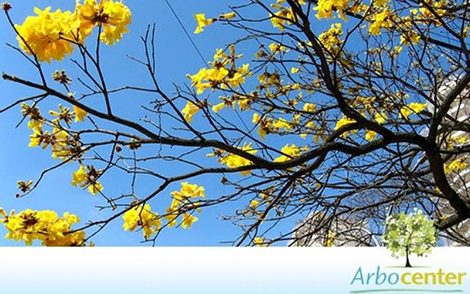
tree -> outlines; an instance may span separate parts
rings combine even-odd
[[[191,86],[177,85],[172,95],[163,90],[155,60],[155,26],[150,25],[142,38],[143,53],[132,52],[133,60],[148,71],[147,87],[132,84],[110,89],[102,66],[101,43],[113,45],[126,35],[131,16],[131,10],[124,4],[110,0],[78,2],[75,11],[36,10],[36,15],[15,26],[10,14],[11,4],[2,4],[7,18],[18,37],[19,47],[9,44],[28,60],[38,75],[33,81],[10,73],[3,73],[3,79],[36,91],[35,95],[13,101],[0,112],[22,105],[23,118],[32,131],[30,147],[50,148],[58,163],[45,170],[36,180],[24,179],[18,183],[20,197],[31,195],[47,174],[69,165],[75,166],[72,184],[102,198],[104,204],[98,208],[111,214],[78,227],[78,217],[47,211],[24,211],[18,214],[3,214],[9,237],[29,243],[37,239],[48,245],[82,245],[110,223],[123,218],[126,231],[142,230],[146,241],[155,242],[161,232],[172,227],[190,228],[197,220],[196,214],[209,207],[236,202],[239,206],[232,215],[223,217],[242,228],[242,235],[234,236],[233,245],[268,245],[286,241],[292,242],[330,232],[329,227],[341,220],[361,219],[369,223],[371,237],[382,235],[384,222],[389,215],[417,207],[435,219],[435,227],[443,233],[457,230],[470,216],[470,199],[466,187],[456,187],[454,179],[467,173],[469,119],[456,119],[448,110],[467,104],[470,56],[468,49],[468,3],[464,1],[430,0],[343,0],[289,0],[265,1],[251,0],[229,7],[231,11],[209,18],[203,13],[196,15],[196,35],[221,24],[244,35],[216,51],[213,59],[199,71],[188,75]],[[142,121],[130,119],[118,112],[112,98],[125,91],[139,97],[152,97],[143,107]],[[324,219],[305,230],[299,225],[290,230],[275,230],[282,224],[308,215],[323,215]],[[71,76],[65,71],[54,72],[52,82],[42,64],[52,61],[70,62],[80,71]],[[105,186],[113,184],[113,173],[129,174],[131,184],[119,194],[107,195]],[[198,182],[204,175],[232,190],[221,195],[217,187],[202,187]],[[135,180],[149,176],[159,185],[145,195]],[[41,106],[55,98],[62,103],[47,116]],[[445,92],[439,91],[451,76],[455,81]],[[167,207],[155,206],[157,197],[168,201]],[[443,204],[451,208],[445,216],[439,211]],[[462,244],[468,244],[466,238],[456,238]],[[173,168],[163,168],[168,160]],[[170,192],[175,183],[181,186]]]
[[[428,219],[422,212],[420,209],[416,212],[408,215],[404,213],[395,214],[389,217],[386,222],[386,228],[383,237],[383,241],[387,248],[395,255],[406,256],[406,267],[411,267],[409,256],[412,252],[419,256],[423,256],[425,254],[429,254],[436,245],[438,237],[432,220]]]

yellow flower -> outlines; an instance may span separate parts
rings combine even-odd
[[[283,162],[293,159],[291,158],[299,157],[301,154],[301,149],[294,144],[288,145],[290,144],[286,144],[281,150],[281,152],[284,154],[274,159],[274,162]]]
[[[309,103],[305,103],[303,107],[303,111],[310,112],[315,112],[316,108],[315,104]]]
[[[205,13],[198,13],[200,14],[196,14],[195,17],[197,24],[198,25],[194,32],[194,34],[198,34],[204,31],[204,27],[209,25],[215,22],[217,20],[215,19],[206,19],[205,17]]]
[[[291,123],[290,123],[286,120],[282,118],[278,118],[280,119],[276,119],[273,124],[273,127],[280,130],[281,129],[290,130],[292,127]]]
[[[21,112],[25,117],[27,116],[32,120],[42,121],[43,119],[43,117],[39,109],[35,106],[30,106],[25,103],[22,103],[21,108]]]
[[[357,122],[353,119],[351,119],[343,115],[343,116],[337,123],[334,129],[337,130],[341,128],[343,126],[349,124],[351,124]]]
[[[99,178],[100,173],[92,166],[85,167],[84,165],[80,165],[79,169],[73,173],[72,178],[72,184],[75,188],[78,184],[83,188],[88,186],[88,191],[93,195],[97,194],[103,190],[103,187],[101,183],[97,181],[98,176]]]
[[[43,122],[38,120],[30,120],[27,125],[29,129],[33,130],[33,131],[37,130],[38,132],[42,132],[42,130]]]
[[[240,98],[239,100],[238,98],[238,103],[241,110],[244,111],[250,108],[251,104],[252,104],[252,100],[248,98]]]
[[[276,4],[274,4],[270,5],[274,8],[280,9],[281,10],[275,13],[270,17],[273,27],[277,28],[281,31],[283,31],[287,22],[290,24],[294,18],[294,16],[293,12],[291,8],[286,8],[280,5]]]
[[[72,184],[74,187],[80,184],[85,181],[87,176],[86,172],[85,167],[84,165],[80,165],[79,169],[75,172],[73,173],[72,178],[73,176],[72,183]]]
[[[259,247],[267,247],[270,245],[266,243],[265,242],[265,238],[263,237],[255,237],[254,240],[254,245],[258,246]]]
[[[185,107],[182,111],[182,112],[184,115],[185,120],[188,122],[192,122],[193,118],[192,118],[194,114],[196,114],[200,109],[199,107],[192,102],[191,101],[187,101],[187,103]]]
[[[156,212],[152,212],[149,204],[145,204],[144,206],[142,205],[135,206],[124,213],[123,218],[124,222],[123,227],[124,230],[128,230],[132,232],[138,227],[142,227],[144,237],[147,239],[160,230],[161,224],[161,220],[159,216]]]
[[[44,149],[51,145],[53,154],[51,155],[55,158],[59,157],[58,153],[61,153],[67,150],[67,147],[70,142],[67,132],[62,129],[56,128],[53,129],[53,133],[51,134],[47,132],[43,132],[41,127],[33,127],[33,133],[30,137],[29,147],[37,147],[41,145],[41,148]],[[62,157],[66,155],[61,155]]]
[[[319,0],[317,5],[318,6],[314,7],[314,10],[318,11],[316,15],[317,18],[321,20],[323,18],[333,18],[333,11],[337,11],[339,15],[339,17],[345,19],[345,11],[347,8],[349,4],[350,0]]]
[[[258,124],[260,122],[261,118],[258,113],[254,113],[253,115],[252,122],[254,124]]]
[[[75,122],[77,122],[82,121],[83,122],[88,115],[88,113],[80,108],[74,105],[73,107],[75,115]]]
[[[66,85],[71,84],[72,80],[72,79],[68,77],[65,71],[66,70],[60,70],[62,71],[56,70],[52,75],[53,80],[61,84]]]
[[[446,174],[452,172],[457,172],[462,170],[466,168],[467,166],[466,160],[467,158],[465,157],[464,157],[457,159],[453,160],[450,164],[445,164],[444,167],[444,171]]]
[[[368,141],[370,141],[374,140],[377,134],[376,132],[372,131],[371,132],[370,130],[366,132],[365,139]]]
[[[324,47],[329,50],[333,50],[332,49],[337,47],[344,41],[339,38],[343,34],[342,25],[341,23],[336,23],[331,25],[329,30],[325,31],[319,35],[319,40]]]
[[[203,82],[203,81],[207,76],[208,69],[202,68],[198,73],[194,75],[189,75],[188,73],[187,77],[192,80],[192,84],[191,86],[196,88],[197,92],[197,94],[201,94],[207,89],[211,88],[211,84],[207,82]]]
[[[382,124],[386,122],[387,117],[385,113],[376,113],[375,116],[375,120],[378,124]]]
[[[187,213],[183,214],[183,220],[181,224],[181,227],[184,229],[189,229],[192,225],[195,222],[199,219],[189,214],[185,214]]]
[[[49,111],[49,114],[53,116],[57,116],[57,120],[65,122],[66,124],[70,124],[72,120],[72,114],[70,113],[70,109],[67,107],[65,107],[60,104],[58,105],[59,109],[59,112],[53,110]]]
[[[52,150],[52,157],[55,158],[61,157],[64,158],[68,155],[70,154],[70,150],[68,150],[68,146],[70,142],[68,135],[68,134],[65,130],[58,128],[54,128],[52,133],[49,139]]]
[[[101,183],[99,182],[94,182],[96,183],[91,183],[88,187],[88,191],[93,195],[95,195],[102,191],[103,189],[103,187]]]
[[[22,181],[18,181],[17,184],[18,189],[22,191],[24,193],[28,192],[31,188],[31,186],[33,182],[34,181],[30,180],[26,182]]]
[[[234,12],[229,13],[223,14],[218,17],[221,19],[231,19],[236,17],[236,13]]]
[[[173,227],[177,225],[177,221],[178,215],[176,212],[177,211],[177,207],[168,207],[166,210],[167,214],[163,216],[168,222],[166,226],[169,228]]]
[[[256,210],[257,207],[259,206],[260,202],[256,200],[251,200],[249,206],[251,209]]]
[[[280,52],[285,52],[287,51],[285,47],[285,46],[282,45],[277,43],[272,43],[267,47],[271,50],[270,51],[276,54]]]
[[[216,114],[218,112],[225,107],[225,102],[222,102],[218,104],[213,106],[212,109]]]
[[[229,155],[223,156],[219,158],[219,162],[226,165],[231,168],[235,168],[240,167],[251,165],[252,163],[251,161],[243,157],[233,154],[230,153]],[[246,144],[245,142],[242,148],[240,148],[240,149],[250,154],[256,154],[257,152],[258,151],[252,148],[252,143]],[[248,176],[251,172],[251,170],[245,170],[247,171],[243,171],[239,172],[244,176]]]
[[[411,44],[416,45],[420,43],[421,37],[417,32],[413,31],[407,31],[400,36],[400,43],[401,45],[410,46]]]
[[[174,191],[171,193],[172,197],[178,201],[181,201],[189,198],[204,197],[205,197],[204,187],[196,185],[197,184],[190,184],[187,182],[182,182],[181,185],[182,187],[180,191]]]
[[[373,20],[369,28],[369,33],[372,35],[380,35],[381,33],[381,29],[384,28],[388,30],[390,30],[394,25],[392,18],[393,15],[390,9],[386,8],[382,12],[374,14]]]
[[[199,70],[199,72],[193,75],[186,75],[192,82],[192,87],[196,88],[198,94],[202,94],[207,89],[211,88],[214,90],[221,88],[222,89],[226,89],[229,87],[238,87],[240,84],[245,83],[245,78],[251,75],[249,68],[249,64],[244,64],[240,67],[236,66],[235,61],[243,56],[242,54],[235,55],[235,45],[230,45],[230,56],[223,52],[219,48],[214,56],[214,61],[209,62],[211,69],[203,68]],[[243,106],[247,107],[248,103],[246,100]],[[239,104],[243,108],[242,103]]]
[[[260,127],[262,126],[258,127],[258,133],[262,140],[266,140],[265,139],[267,133],[266,130],[262,127]]]
[[[192,224],[198,220],[198,219],[186,211],[190,210],[194,210],[200,212],[199,206],[199,202],[194,202],[192,199],[199,197],[205,197],[204,187],[195,184],[191,184],[187,182],[182,182],[180,191],[173,191],[171,194],[173,200],[170,207],[166,209],[167,213],[164,217],[168,222],[167,226],[171,227],[177,225],[177,219],[180,214],[179,211],[182,207],[184,209],[182,214],[183,218],[181,224],[182,228],[186,229],[190,228]]]
[[[404,118],[408,118],[411,114],[415,113],[418,114],[427,108],[428,104],[426,103],[417,103],[413,102],[405,106],[400,109],[400,117]]]
[[[49,144],[46,140],[47,137],[49,136],[47,132],[45,133],[42,132],[42,130],[35,128],[34,130],[33,128],[33,133],[34,134],[30,135],[30,142],[28,146],[31,147],[37,147],[43,144],[42,148],[45,149],[48,145]]]
[[[80,22],[80,30],[87,35],[91,33],[92,29],[96,26],[102,26],[102,30],[100,37],[101,42],[112,45],[119,41],[122,38],[123,34],[129,32],[127,27],[131,22],[131,16],[132,14],[128,7],[121,2],[115,2],[111,0],[101,0],[99,4],[94,0],[85,0],[83,5],[77,0],[76,13],[78,15]]]
[[[28,16],[21,25],[14,25],[19,34],[17,38],[21,48],[25,52],[30,55],[35,54],[40,62],[46,61],[49,63],[53,60],[61,60],[67,55],[71,54],[74,50],[72,43],[64,39],[75,41],[77,39],[73,34],[78,26],[75,16],[69,11],[63,12],[59,9],[51,13],[51,7],[47,7],[45,10],[35,9],[36,16]]]

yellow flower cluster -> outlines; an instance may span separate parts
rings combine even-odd
[[[330,29],[324,32],[319,35],[319,39],[322,45],[327,49],[331,51],[333,49],[337,49],[342,43],[343,42],[339,37],[343,34],[342,27],[341,23],[336,23],[331,25]]]
[[[244,55],[235,55],[235,45],[230,45],[230,55],[225,54],[222,50],[218,49],[213,61],[209,63],[212,68],[202,68],[196,75],[186,75],[192,82],[192,87],[196,88],[198,94],[202,94],[207,89],[211,88],[215,90],[219,88],[226,89],[230,87],[234,88],[239,86],[245,82],[245,78],[250,75],[249,64],[245,64],[240,67],[236,67],[235,61]]]
[[[71,54],[74,50],[74,44],[83,43],[86,38],[91,34],[94,27],[102,27],[102,31],[100,36],[100,40],[108,44],[113,44],[121,39],[123,34],[128,32],[127,26],[131,23],[131,11],[121,2],[115,2],[111,0],[101,0],[99,4],[94,0],[85,0],[84,5],[77,1],[75,12],[57,10],[51,13],[51,7],[42,10],[35,8],[36,16],[28,16],[21,25],[14,25],[19,34],[17,38],[21,48],[29,55],[35,54],[40,62],[55,60],[61,60],[67,55]]]
[[[351,119],[346,116],[342,115],[344,116],[339,120],[337,122],[334,129],[337,130],[346,125],[351,124],[357,122],[353,119]]]
[[[127,26],[131,23],[131,10],[121,2],[115,2],[111,0],[102,0],[98,3],[94,0],[85,0],[83,4],[77,3],[75,14],[76,13],[80,21],[80,25],[79,30],[87,35],[89,35],[94,27],[98,26],[102,26],[102,30],[100,37],[101,41],[107,44],[112,45],[121,39],[124,33],[128,32]]]
[[[209,157],[219,156],[218,162],[222,164],[226,165],[231,168],[235,168],[247,166],[253,164],[250,160],[235,154],[229,153],[227,156],[225,151],[217,150],[216,151],[207,155]],[[243,147],[240,149],[250,154],[256,154],[257,150],[252,147],[252,143],[248,144],[244,143]],[[251,170],[247,170],[239,172],[244,176],[251,174]]]
[[[371,141],[375,139],[377,134],[375,131],[368,130],[367,132],[366,130],[365,138],[367,141]]]
[[[444,165],[444,171],[446,174],[452,172],[457,172],[462,170],[466,168],[467,166],[467,162],[466,164],[467,158],[468,157],[461,157],[463,158],[456,159],[449,163]]]
[[[417,32],[410,30],[405,32],[400,36],[400,44],[407,46],[410,46],[411,44],[416,45],[420,42],[421,38],[421,37]]]
[[[235,109],[236,104],[237,102],[239,106],[241,111],[244,111],[250,108],[253,101],[251,98],[243,95],[239,95],[238,93],[234,94],[234,95],[227,97],[220,96],[219,99],[223,101],[213,106],[212,109],[215,113],[219,112],[221,109],[226,108],[230,108]]]
[[[335,10],[338,14],[340,18],[345,19],[345,11],[348,7],[350,0],[319,0],[317,5],[318,6],[314,7],[314,10],[318,11],[316,15],[317,19],[328,18],[333,18],[333,13]]]
[[[395,15],[388,7],[386,8],[380,12],[373,15],[373,19],[370,25],[369,29],[369,33],[372,35],[380,35],[381,33],[381,29],[384,28],[388,30],[392,29],[394,26],[394,19]]]
[[[182,182],[180,191],[173,191],[171,195],[173,199],[171,205],[167,210],[167,214],[164,216],[168,223],[168,227],[172,227],[177,225],[177,219],[180,214],[182,217],[181,226],[183,229],[187,229],[191,227],[194,222],[198,221],[198,218],[187,212],[195,209],[199,212],[202,212],[198,208],[198,203],[193,200],[199,197],[205,197],[205,191],[204,187],[195,184],[191,184],[187,182]]]
[[[74,106],[74,110],[72,113],[70,109],[59,104],[59,111],[55,111],[51,110],[49,113],[57,118],[52,120],[50,125],[54,128],[51,133],[43,130],[43,126],[47,120],[42,115],[38,107],[34,105],[32,107],[24,103],[23,102],[21,111],[24,116],[29,118],[28,127],[34,132],[30,136],[30,140],[29,147],[36,147],[40,146],[44,149],[51,145],[53,159],[54,158],[61,158],[62,160],[66,160],[73,156],[79,157],[82,153],[80,139],[78,136],[69,136],[68,132],[63,129],[60,125],[61,121],[68,125],[72,122],[74,117],[76,121],[83,121],[87,114],[86,112],[79,108]]]
[[[374,118],[377,123],[382,124],[386,122],[387,116],[386,114],[382,112],[383,113],[376,113]]]
[[[404,118],[408,118],[411,114],[415,113],[418,114],[426,109],[428,105],[427,103],[417,103],[413,102],[405,106],[400,109],[400,117]]]
[[[268,47],[270,51],[276,54],[283,52],[287,52],[288,51],[285,46],[278,43],[271,43]]]
[[[32,245],[34,240],[42,241],[42,245],[49,246],[83,246],[85,241],[85,232],[81,231],[72,232],[71,226],[80,221],[76,215],[65,213],[59,218],[56,212],[48,210],[38,211],[27,209],[16,214],[13,209],[8,216],[2,208],[0,209],[0,223],[3,223],[8,231],[5,239],[12,239],[16,241],[24,241],[26,245]]]
[[[124,222],[123,227],[124,230],[128,230],[132,232],[138,227],[141,227],[143,231],[143,236],[147,239],[160,230],[161,225],[161,221],[159,216],[156,212],[152,212],[150,204],[141,205],[135,206],[130,209],[124,213],[123,218]]]
[[[294,14],[292,10],[292,8],[287,8],[281,5],[277,4],[271,4],[272,7],[280,10],[272,15],[270,17],[273,27],[277,28],[281,31],[284,31],[286,24],[291,24],[294,19]]]
[[[299,147],[294,144],[288,145],[290,144],[288,144],[281,148],[281,152],[284,154],[274,159],[274,162],[284,162],[300,156],[303,150],[304,151],[308,151],[308,147],[307,146],[303,147]]]
[[[427,4],[428,6],[432,8],[433,11],[429,10],[426,6],[423,5],[423,3],[420,3],[421,8],[419,10],[425,18],[431,20],[438,25],[440,23],[439,22],[436,18],[434,13],[436,13],[441,17],[448,12],[449,12],[449,8],[445,8],[449,5],[449,0],[441,0],[437,1],[433,0],[424,0],[423,2]]]
[[[74,49],[72,44],[69,40],[80,42],[78,37],[74,36],[78,22],[76,16],[69,11],[63,12],[59,9],[51,13],[51,6],[43,10],[36,8],[34,10],[37,15],[27,17],[22,25],[14,25],[19,34],[17,38],[22,49],[28,54],[35,54],[40,62],[46,61],[50,63],[51,59],[57,60],[61,60],[67,55],[72,53]]]
[[[271,118],[267,117],[261,118],[258,113],[254,113],[252,120],[253,124],[258,124],[258,133],[264,141],[266,134],[270,134],[275,133],[280,134],[291,131],[294,127],[299,126],[300,114],[295,114],[292,120],[288,120],[282,117],[276,118]],[[307,128],[314,129],[314,125],[312,122],[308,122],[306,125]],[[314,109],[315,105],[309,103],[308,107],[312,107],[309,109]],[[307,135],[302,135],[303,139]]]
[[[86,167],[83,165],[81,163],[79,169],[73,173],[72,185],[75,187],[78,185],[83,188],[88,187],[88,191],[93,195],[95,195],[103,190],[102,184],[97,180],[102,172],[96,170],[93,166],[88,166]]]
[[[341,119],[338,120],[334,128],[336,130],[337,130],[346,125],[355,123],[357,122],[353,119],[348,118],[347,116],[343,115]],[[345,137],[347,137],[349,133],[349,132],[345,132],[340,136]],[[355,133],[358,131],[354,130],[350,133]]]

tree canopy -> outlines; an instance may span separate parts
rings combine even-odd
[[[21,106],[21,118],[31,131],[29,147],[43,148],[58,160],[35,179],[20,179],[18,197],[30,196],[49,172],[58,172],[68,164],[77,170],[70,176],[72,185],[103,199],[97,210],[110,212],[104,217],[79,224],[78,216],[67,213],[61,217],[54,211],[25,210],[17,213],[0,210],[9,238],[30,244],[37,239],[45,245],[86,245],[111,222],[123,222],[123,230],[142,231],[143,239],[155,243],[161,232],[174,228],[189,228],[204,216],[204,208],[237,203],[238,209],[224,219],[240,227],[243,233],[233,238],[232,244],[265,246],[288,241],[292,244],[308,236],[318,236],[324,241],[340,234],[331,226],[341,220],[367,222],[370,237],[383,235],[385,221],[389,215],[418,208],[433,219],[435,227],[444,235],[461,244],[470,243],[461,228],[470,216],[470,200],[466,185],[469,145],[467,105],[470,56],[468,49],[469,3],[465,1],[429,0],[276,0],[269,1],[247,0],[218,15],[195,14],[195,34],[203,34],[208,30],[236,29],[242,35],[232,40],[228,34],[226,47],[214,50],[214,56],[198,72],[188,72],[188,85],[175,85],[173,93],[165,91],[159,81],[160,72],[155,60],[155,25],[150,25],[142,37],[142,51],[129,52],[137,67],[146,68],[145,87],[132,85],[110,88],[103,67],[102,46],[117,45],[128,33],[132,12],[124,3],[111,0],[86,0],[77,2],[74,11],[35,8],[35,14],[16,24],[11,4],[3,3],[2,7],[19,43],[9,45],[27,60],[37,75],[32,79],[3,72],[3,79],[34,91],[35,95],[10,102],[0,113]],[[125,91],[133,97],[148,99],[145,103],[140,100],[144,112],[142,120],[130,119],[120,113],[113,96]],[[321,221],[310,222],[308,231],[298,225],[289,230],[276,230],[287,219],[301,219],[309,215],[321,216]],[[74,65],[81,73],[71,77],[66,71],[44,72],[43,64],[58,61]],[[152,178],[157,185],[151,193],[140,193],[138,178]],[[113,182],[113,173],[129,175],[131,185]],[[107,194],[106,185],[122,185],[121,194]],[[197,182],[201,176],[210,176],[214,184],[204,187]],[[51,100],[59,102],[55,109],[45,109],[42,105]],[[229,188],[232,192],[219,194],[218,183]],[[157,198],[167,198],[169,205],[154,204]],[[176,182],[180,189],[168,190]]]
[[[389,216],[386,221],[386,228],[383,237],[383,241],[387,248],[396,256],[406,256],[406,267],[411,267],[409,259],[409,255],[413,253],[419,256],[430,253],[437,243],[436,229],[435,228],[432,220],[428,219],[420,209],[411,214],[400,213]]]

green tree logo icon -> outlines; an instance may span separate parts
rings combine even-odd
[[[406,256],[406,263],[405,267],[411,267],[409,259],[409,255],[413,253],[418,256],[422,256],[425,254],[429,254],[436,245],[438,239],[438,235],[433,222],[420,210],[416,210],[414,213],[410,214],[401,213],[392,215],[387,218],[385,231],[382,237],[382,240],[385,246],[391,251],[393,256]]]

